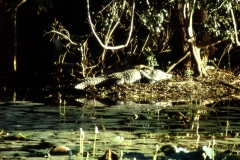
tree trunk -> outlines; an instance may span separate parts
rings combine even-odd
[[[191,54],[189,54],[190,51],[189,46],[190,48],[187,36],[187,30],[183,14],[183,5],[180,0],[176,0],[178,1],[175,1],[175,6],[173,11],[172,12],[170,21],[171,25],[170,25],[172,33],[172,37],[171,39],[173,46],[173,52],[175,61],[177,61],[186,55],[187,55],[184,60],[183,62],[183,66],[180,66],[184,69],[186,69],[186,70],[191,68]]]

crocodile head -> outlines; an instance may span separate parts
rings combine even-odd
[[[156,69],[142,69],[141,72],[143,76],[153,82],[156,81],[158,81],[172,78],[172,74],[168,74],[160,70]]]

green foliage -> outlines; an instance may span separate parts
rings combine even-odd
[[[159,33],[163,30],[164,30],[163,24],[164,20],[168,15],[168,14],[167,10],[163,8],[164,9],[159,10],[158,8],[150,7],[152,8],[148,8],[146,12],[144,14],[140,15],[140,20],[144,26],[145,26],[152,32],[152,36],[154,36]]]
[[[46,12],[50,9],[52,8],[52,0],[35,0],[35,4],[37,8],[37,12],[38,14]]]
[[[207,31],[214,34],[217,37],[221,37],[223,41],[224,40],[231,39],[233,43],[233,39],[235,38],[231,37],[234,35],[233,22],[233,18],[231,14],[231,10],[233,10],[235,12],[237,9],[239,12],[239,5],[234,1],[228,1],[221,0],[217,1],[201,2],[199,0],[198,4],[198,8],[203,8],[207,11],[208,21],[207,19],[206,23],[202,24],[204,28],[204,31]]]
[[[209,41],[213,40],[218,42],[219,40],[226,41],[228,44],[236,41],[232,11],[234,11],[234,15],[237,23],[239,21],[240,9],[237,1],[228,1],[224,0],[210,1],[198,1],[193,5],[192,1],[146,0],[148,1],[136,0],[134,14],[133,32],[131,34],[131,39],[124,49],[120,50],[105,50],[102,52],[98,49],[102,47],[97,43],[89,43],[89,54],[95,53],[95,56],[89,55],[86,59],[90,64],[90,56],[91,58],[91,65],[96,66],[105,63],[109,66],[113,66],[115,64],[128,65],[133,55],[139,57],[143,53],[147,61],[149,67],[153,67],[158,66],[160,62],[157,62],[155,53],[167,53],[177,44],[172,39],[174,35],[181,27],[185,27],[186,30],[190,20],[188,16],[181,19],[177,13],[183,13],[183,9],[186,4],[190,7],[186,10],[186,16],[193,10],[193,25],[194,33],[197,37],[203,33],[209,33]],[[123,6],[122,1],[113,1],[109,0],[101,1],[98,6],[94,6],[93,0],[90,1],[90,10],[94,28],[97,34],[106,46],[117,46],[121,44],[125,44],[129,34],[133,1],[126,0]],[[44,10],[41,5],[51,4],[51,0],[37,0],[39,4],[40,9]],[[187,70],[185,74],[187,76],[191,76],[194,72],[191,70]],[[175,37],[181,41],[183,34],[180,34]],[[85,36],[91,41],[92,35],[89,31],[89,36]],[[196,19],[199,19],[203,21],[197,22]]]
[[[194,73],[194,71],[193,70],[189,68],[189,69],[186,70],[184,75],[187,77],[191,77]]]
[[[155,57],[155,56],[150,47],[149,47],[145,48],[145,49],[143,53],[146,58],[148,62],[148,66],[154,68],[155,66],[159,66],[159,65]]]

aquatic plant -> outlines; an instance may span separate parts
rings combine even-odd
[[[85,138],[84,132],[82,128],[80,128],[80,133],[79,138],[80,136],[79,141],[80,145],[80,149],[78,154],[82,156],[83,156],[83,142],[84,136]]]
[[[96,141],[98,132],[98,128],[99,127],[95,126],[95,130],[94,134],[95,132],[94,136],[94,140],[93,153],[93,157],[95,155],[96,147]]]

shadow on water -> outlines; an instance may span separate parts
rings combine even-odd
[[[88,99],[83,96],[83,92],[70,90],[66,91],[61,90],[52,92],[48,92],[39,92],[34,95],[21,95],[21,93],[11,93],[12,97],[7,97],[0,102],[0,129],[2,130],[0,142],[1,142],[0,154],[2,158],[19,158],[23,157],[43,159],[50,154],[55,155],[50,158],[63,158],[77,159],[82,156],[87,158],[87,153],[90,153],[90,157],[97,159],[105,154],[110,149],[117,152],[119,156],[122,150],[125,154],[125,158],[150,159],[158,157],[158,159],[171,159],[163,148],[166,146],[180,146],[186,148],[196,156],[195,151],[205,145],[211,148],[213,140],[216,141],[215,152],[216,159],[229,158],[228,155],[238,155],[239,149],[240,139],[238,134],[240,130],[239,125],[240,110],[239,105],[239,100],[228,99],[216,101],[200,101],[190,96],[188,100],[174,101],[163,101],[147,103],[143,101],[115,101],[111,99]],[[68,150],[63,152],[64,156],[60,153],[54,154],[53,148],[58,146],[66,146],[71,149],[71,154]],[[79,142],[79,130],[81,127],[84,131],[83,151],[81,154],[81,142]],[[201,159],[202,155],[197,157],[187,159]],[[98,129],[98,134],[95,134],[95,125]],[[177,154],[178,157],[190,156]],[[96,141],[96,150],[92,149]],[[32,101],[30,97],[35,97]],[[172,152],[176,152],[175,148]],[[200,136],[199,140],[196,139]]]

